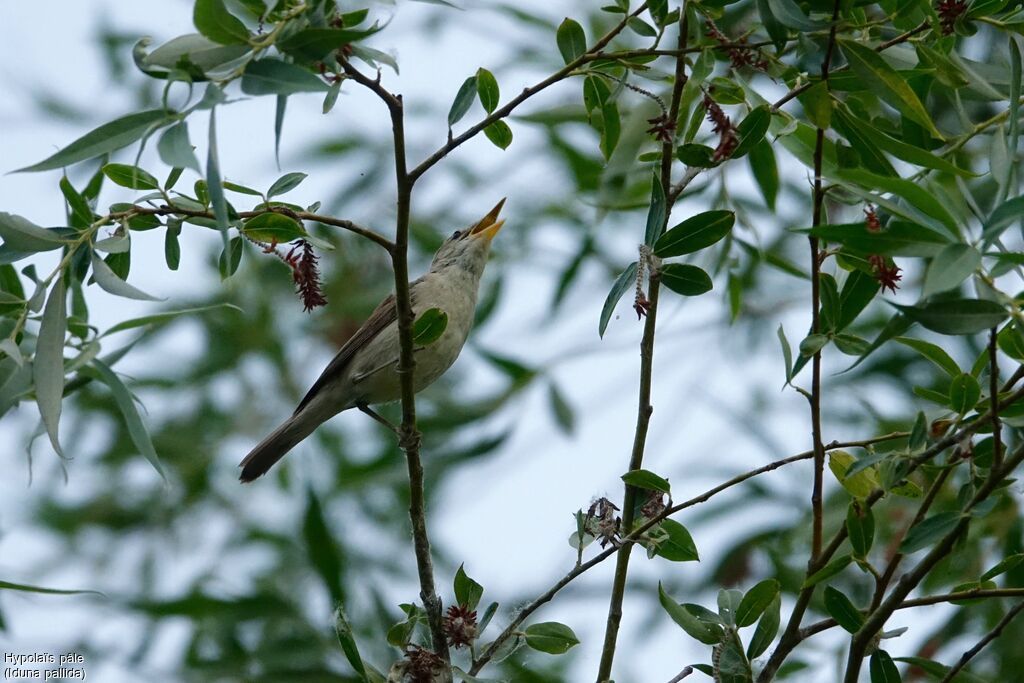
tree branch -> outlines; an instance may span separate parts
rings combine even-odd
[[[950,683],[959,672],[983,649],[993,640],[999,637],[1002,632],[1024,608],[1024,600],[1009,610],[992,630],[988,633],[973,647],[964,653],[956,665],[949,669],[939,683]]]

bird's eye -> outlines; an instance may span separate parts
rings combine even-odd
[[[456,230],[453,234],[451,239],[456,239],[460,238],[462,234],[461,231]]]

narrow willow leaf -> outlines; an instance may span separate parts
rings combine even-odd
[[[786,385],[792,380],[792,372],[793,364],[791,347],[784,333],[783,325],[780,324],[777,331],[777,336],[780,342],[783,354],[785,369],[785,373]]]
[[[52,250],[64,246],[67,242],[57,232],[40,227],[20,216],[0,211],[0,235],[3,239],[3,246],[12,251],[26,254]]]
[[[764,140],[753,146],[748,155],[748,159],[752,173],[765,201],[766,206],[771,210],[775,210],[775,203],[778,195],[780,184],[778,169],[775,154],[770,143]]]
[[[9,590],[43,594],[66,595],[71,595],[90,594],[104,596],[105,594],[99,591],[84,589],[57,589],[25,584],[16,583],[5,581],[0,581],[0,590]]]
[[[963,373],[954,377],[950,384],[949,393],[949,404],[955,412],[961,415],[965,415],[976,407],[981,397],[981,388],[977,379],[969,373]]]
[[[637,275],[638,263],[634,261],[621,273],[613,284],[611,289],[603,305],[599,322],[599,337],[603,337],[615,307],[622,295],[635,283]]]
[[[179,240],[179,236],[181,232],[181,220],[169,219],[165,235],[164,249],[165,253],[165,260],[169,269],[173,271],[177,270],[180,264],[181,250]]]
[[[316,572],[334,602],[339,603],[343,600],[344,594],[341,581],[343,562],[340,550],[329,526],[319,499],[311,487],[306,494],[306,506],[302,526],[302,535],[309,563]]]
[[[344,655],[356,673],[364,683],[371,683],[357,646],[352,628],[342,605],[338,604],[334,613],[335,631]]]
[[[193,13],[193,22],[200,33],[215,42],[223,45],[242,44],[247,43],[250,37],[249,32],[242,21],[230,13],[225,6],[224,0],[196,0]]]
[[[121,413],[133,444],[150,463],[165,481],[166,476],[162,465],[153,445],[149,432],[139,413],[133,397],[120,379],[112,369],[101,360],[97,358],[92,361],[91,365],[100,380],[109,387]]]
[[[709,275],[702,268],[689,264],[670,263],[662,266],[659,271],[658,276],[661,282],[672,291],[685,296],[698,296],[709,291],[713,288],[713,283]]]
[[[665,591],[659,582],[659,601],[674,622],[678,625],[689,635],[702,643],[713,645],[719,643],[719,636],[699,619],[691,613],[682,605],[678,603],[670,596]]]
[[[777,634],[781,621],[781,594],[777,594],[764,611],[758,623],[747,649],[747,657],[751,659],[755,658],[767,651]]]
[[[249,62],[246,66],[241,79],[241,88],[243,93],[256,96],[271,94],[278,95],[287,95],[308,92],[327,92],[330,87],[325,81],[308,70],[295,64],[272,58],[266,58]]]
[[[437,307],[426,310],[414,321],[412,333],[414,343],[421,347],[427,346],[435,342],[443,335],[448,323],[448,314],[444,311]]]
[[[96,128],[49,157],[36,164],[16,170],[15,172],[34,172],[61,168],[111,152],[131,144],[162,124],[171,122],[173,113],[161,109],[138,112],[115,120]]]
[[[498,84],[493,74],[489,71],[481,67],[477,72],[476,79],[477,93],[481,104],[487,113],[491,114],[496,108],[500,99],[500,92]]]
[[[714,244],[729,234],[735,222],[735,213],[724,210],[711,210],[692,216],[674,227],[659,238],[654,246],[655,254],[664,259],[696,252]]]
[[[480,600],[484,589],[480,584],[468,576],[464,569],[464,565],[460,565],[455,576],[453,586],[456,603],[461,606],[475,611]]]
[[[661,236],[665,227],[667,206],[664,190],[659,176],[655,172],[652,176],[651,198],[647,216],[645,235],[645,245],[654,246]]]
[[[65,278],[59,277],[49,293],[42,315],[33,367],[33,378],[35,385],[36,399],[42,420],[51,443],[56,452],[63,457],[63,452],[59,442],[58,429],[61,412],[64,386],[64,345],[67,325]]]
[[[998,303],[982,299],[957,299],[930,302],[919,306],[908,306],[893,304],[909,319],[935,332],[946,335],[964,335],[975,334],[999,325],[1009,316],[1008,312]]]
[[[805,589],[815,585],[842,572],[853,560],[851,555],[847,554],[838,557],[829,562],[826,566],[814,573],[806,579],[802,585],[801,589]]]
[[[944,349],[932,343],[917,339],[906,337],[897,337],[893,340],[912,349],[913,349],[935,364],[950,375],[950,377],[955,377],[961,373],[959,366],[948,354]]]
[[[188,134],[187,121],[182,121],[166,129],[157,143],[157,149],[162,161],[172,167],[177,168],[189,168],[199,173],[200,167]],[[173,186],[172,182],[168,181],[167,188]]]
[[[1024,552],[1008,556],[999,562],[980,577],[981,582],[989,581],[1004,573],[1013,569],[1019,565],[1024,559]]]
[[[842,592],[832,586],[826,586],[824,590],[824,604],[828,613],[842,628],[851,633],[856,633],[864,623],[864,616]]]
[[[810,19],[800,8],[794,0],[767,0],[768,6],[773,17],[780,23],[789,28],[804,32],[815,31],[826,28],[829,24],[819,21]]]
[[[508,148],[512,142],[513,138],[513,134],[510,128],[504,121],[498,120],[487,126],[484,130],[485,136],[494,144],[498,147],[503,150]]]
[[[191,316],[210,311],[225,308],[239,312],[243,310],[232,304],[223,303],[211,305],[163,312],[123,321],[114,325],[101,334],[101,338],[119,332],[151,325],[156,325],[171,321],[181,316]]]
[[[788,32],[786,28],[776,16],[769,3],[769,0],[756,0],[756,6],[762,23],[777,51],[781,51],[788,40]]]
[[[71,225],[75,227],[86,228],[93,222],[94,218],[92,210],[86,199],[75,189],[66,175],[61,177],[59,184],[60,189],[66,200],[69,210]]]
[[[466,79],[458,91],[449,111],[448,116],[448,124],[449,128],[453,126],[463,118],[470,108],[477,95],[477,78],[475,75]]]
[[[544,622],[531,625],[525,629],[526,644],[533,649],[550,654],[563,654],[580,642],[571,628],[563,624],[555,622]]]
[[[92,265],[95,281],[104,290],[114,295],[133,299],[151,301],[162,301],[163,299],[151,296],[129,284],[116,274],[112,268],[94,251],[92,257]]]
[[[637,470],[632,470],[622,475],[621,478],[627,485],[643,489],[655,491],[668,494],[672,492],[668,480],[648,470],[642,469]]]
[[[556,34],[556,41],[564,62],[568,64],[580,57],[586,52],[586,37],[582,25],[570,18],[565,18],[558,28]]]
[[[216,129],[216,108],[210,110],[208,137],[209,135],[207,164],[206,168],[207,174],[206,181],[216,221],[217,227],[221,233],[223,247],[226,252],[229,247],[229,238],[228,231],[229,227],[227,205],[224,195],[218,157]],[[222,279],[228,277],[228,273],[222,267],[221,272]]]
[[[266,195],[268,199],[280,195],[287,193],[301,184],[306,177],[308,177],[306,173],[296,172],[292,172],[284,175],[276,180],[269,189]]]
[[[828,242],[840,244],[862,254],[877,254],[887,256],[934,256],[950,243],[949,237],[919,225],[903,221],[893,221],[881,232],[873,232],[867,228],[864,222],[836,225],[822,225],[800,231]]]
[[[869,666],[871,683],[901,683],[902,679],[896,666],[889,654],[884,650],[879,649],[872,653]]]
[[[870,506],[863,504],[859,499],[853,499],[848,508],[846,523],[847,534],[855,557],[865,559],[873,544],[875,527],[873,513]]]
[[[959,512],[949,511],[935,514],[912,527],[903,540],[899,549],[901,553],[908,554],[929,546],[955,530],[964,518]]]
[[[132,189],[147,190],[154,190],[159,189],[159,182],[155,177],[137,166],[114,163],[110,163],[102,166],[102,171],[111,181],[120,186]]]
[[[933,294],[950,290],[958,286],[975,272],[981,265],[981,254],[973,246],[965,244],[950,244],[938,253],[927,269],[922,293],[922,297],[927,298]]]
[[[735,613],[736,626],[745,627],[754,624],[766,609],[773,603],[780,592],[781,587],[778,581],[774,579],[766,579],[753,586],[743,597]]]
[[[762,141],[769,127],[771,119],[770,109],[766,104],[753,109],[736,127],[736,133],[738,140],[736,147],[730,156],[734,158],[739,158],[747,154]]]
[[[985,244],[990,244],[997,239],[1004,230],[1024,218],[1024,195],[1007,200],[998,206],[989,216],[984,225],[982,234]]]
[[[323,60],[327,55],[335,50],[373,35],[383,29],[385,25],[375,24],[367,29],[358,29],[310,28],[303,29],[276,43],[276,47],[282,52],[309,61],[316,61]]]
[[[938,221],[953,238],[960,239],[960,230],[958,221],[938,198],[919,183],[893,176],[880,175],[863,169],[839,169],[834,176],[841,180],[854,183],[870,190],[879,190],[896,195],[924,214]]]
[[[899,111],[908,118],[921,126],[938,139],[944,139],[932,120],[928,112],[903,75],[899,74],[883,57],[869,47],[853,41],[838,39],[837,42],[846,56],[851,68],[869,88],[873,90],[882,100]]]

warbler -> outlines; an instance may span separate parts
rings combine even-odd
[[[397,370],[399,351],[396,302],[393,294],[383,300],[364,323],[343,346],[299,403],[293,415],[256,446],[240,463],[242,482],[250,482],[267,472],[280,459],[328,419],[345,410],[396,401],[401,397],[400,379]],[[439,378],[457,359],[466,341],[473,322],[480,280],[487,261],[492,241],[505,223],[497,218],[506,199],[502,199],[486,216],[465,230],[456,230],[442,245],[433,258],[428,272],[410,284],[410,298],[415,315],[436,307],[447,315],[447,325],[439,338],[430,344],[415,349],[414,390],[418,392]]]

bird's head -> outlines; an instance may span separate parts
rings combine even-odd
[[[499,220],[498,216],[505,201],[504,197],[485,217],[467,228],[455,231],[442,245],[434,256],[430,270],[436,272],[455,267],[462,269],[479,279],[487,260],[491,243],[504,224],[504,219]]]

